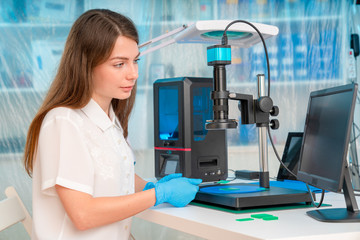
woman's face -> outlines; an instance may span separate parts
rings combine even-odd
[[[92,97],[102,108],[107,110],[112,99],[126,99],[130,97],[133,88],[138,77],[138,68],[139,52],[137,43],[131,39],[123,36],[119,36],[116,41],[114,48],[109,58],[103,63],[95,67],[92,74],[94,86]]]

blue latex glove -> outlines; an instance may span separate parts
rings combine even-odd
[[[180,173],[175,173],[173,174],[167,175],[159,180],[157,183],[161,183],[166,182],[172,179],[182,177],[182,174]],[[144,191],[151,189],[155,187],[155,184],[152,182],[148,182],[145,186],[143,190]]]
[[[157,183],[161,183],[166,182],[172,179],[177,178],[178,178],[182,177],[182,173],[175,173],[167,175],[166,176],[160,179]]]
[[[155,184],[152,182],[147,182],[147,183],[143,189],[143,191],[145,191],[151,189],[155,187]]]
[[[197,192],[198,192],[199,188],[198,184],[202,183],[202,179],[195,179],[180,177],[182,178],[174,178],[169,180],[165,182],[159,182],[155,184],[156,201],[155,206],[165,202],[169,203],[176,207],[183,207],[190,203],[194,199]]]

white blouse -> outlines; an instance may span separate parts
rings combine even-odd
[[[66,213],[55,190],[55,184],[71,189],[86,193],[96,197],[107,197],[125,195],[134,193],[134,156],[129,146],[123,136],[123,130],[111,107],[109,114],[110,119],[95,101],[91,100],[83,109],[73,109],[61,107],[49,111],[43,121],[40,132],[37,153],[34,164],[33,175],[33,234],[32,239],[47,240],[83,240],[97,240],[101,239],[112,240],[129,239],[131,224],[131,218],[104,226],[82,231],[77,230],[72,223]]]

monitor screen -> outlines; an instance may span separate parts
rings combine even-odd
[[[350,132],[352,124],[356,97],[357,85],[353,84],[321,90],[313,92],[310,95],[306,118],[298,172],[298,179],[309,184],[319,188],[335,192],[341,191],[343,185],[344,173],[344,169],[346,161]]]
[[[299,159],[300,152],[302,143],[303,133],[301,132],[289,132],[288,135],[285,145],[282,157],[282,159],[281,159],[284,164],[292,173],[296,175],[297,174]],[[297,180],[295,176],[294,176],[290,173],[280,164],[277,177],[277,180],[285,180],[283,179]]]

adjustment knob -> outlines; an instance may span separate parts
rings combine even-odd
[[[277,119],[273,119],[270,121],[270,125],[271,129],[273,129],[274,130],[279,128],[279,124],[280,125],[278,120]]]
[[[277,106],[273,106],[270,112],[270,115],[273,116],[278,116],[279,112],[279,107]]]
[[[273,104],[273,102],[271,98],[266,96],[265,96],[258,98],[258,105],[259,109],[263,112],[268,113],[272,110]]]

